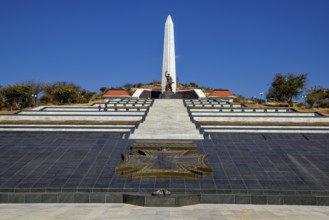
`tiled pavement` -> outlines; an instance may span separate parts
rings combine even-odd
[[[256,205],[225,205],[221,204],[205,205],[203,204],[190,206],[169,208],[164,207],[150,208],[141,207],[124,204],[0,204],[0,220],[47,220],[52,219],[57,220],[61,219],[78,220],[96,220],[109,219],[113,220],[134,219],[138,219],[149,220],[153,219],[160,220],[164,219],[189,220],[249,220],[312,220],[327,220],[329,217],[329,208],[317,206],[294,206]]]
[[[121,154],[126,154],[130,151],[129,147],[135,141],[119,139],[120,135],[100,133],[16,133],[2,132],[0,136],[0,202],[122,202],[118,193],[125,192],[151,192],[159,188],[168,188],[171,192],[188,193],[202,193],[202,203],[290,204],[329,205],[329,135],[325,134],[214,134],[211,140],[194,141],[198,146],[200,153],[208,154],[208,163],[213,170],[211,175],[193,180],[189,179],[148,179],[134,180],[114,174],[114,170],[121,162]]]

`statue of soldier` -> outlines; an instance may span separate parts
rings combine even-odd
[[[165,74],[166,79],[167,83],[166,84],[165,91],[171,91],[172,93],[172,84],[174,83],[173,80],[168,71],[166,71]]]

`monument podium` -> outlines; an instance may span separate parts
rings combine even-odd
[[[161,99],[176,99],[178,98],[177,94],[171,91],[166,91],[162,93],[161,93],[159,97]]]

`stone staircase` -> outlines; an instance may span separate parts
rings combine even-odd
[[[204,136],[205,139],[210,139],[217,133],[300,133],[314,133],[318,134],[323,133],[329,134],[329,117],[317,112],[300,112],[293,108],[277,108],[273,107],[267,108],[251,108],[241,104],[236,104],[210,99],[185,99],[183,102],[187,109],[189,116],[196,126]]]
[[[102,103],[94,104],[90,106],[75,106],[71,105],[67,106],[42,106],[35,108],[32,110],[23,110],[13,114],[0,114],[0,132],[91,132],[93,133],[98,132],[118,134],[122,136],[125,140],[145,118],[149,110],[153,103],[153,99],[125,99],[117,98],[115,99],[109,99],[106,104]]]
[[[151,107],[145,121],[140,124],[139,128],[134,131],[136,132],[130,135],[130,139],[186,139],[191,139],[189,140],[198,139],[204,139],[195,126],[190,120],[186,107],[185,108],[182,99],[155,99],[154,102],[153,107]]]

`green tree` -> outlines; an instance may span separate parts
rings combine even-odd
[[[133,89],[133,84],[129,83],[127,83],[122,86],[123,88],[124,89],[129,91],[132,87]]]
[[[0,110],[2,110],[2,109],[5,105],[5,100],[6,100],[4,95],[3,92],[3,88],[0,84]]]
[[[28,106],[31,101],[30,88],[30,87],[25,85],[19,84],[15,84],[13,85],[12,85],[2,88],[2,94],[4,98],[6,103],[10,108],[12,111],[15,107],[15,109],[20,109]]]
[[[308,92],[306,96],[306,102],[312,107],[316,106],[319,107],[327,107],[328,105],[329,93],[329,89],[328,89],[321,87],[315,87],[310,90],[308,90]]]
[[[53,103],[53,97],[48,93],[44,93],[40,99],[40,102],[44,104]]]
[[[90,101],[96,94],[95,92],[91,92],[87,90],[83,89],[79,91],[80,96],[79,99],[81,103],[86,103]]]
[[[63,82],[59,81],[61,82],[57,82],[50,84],[49,83],[46,87],[46,93],[50,95],[51,96],[51,100],[57,103],[63,104],[68,103],[75,103],[79,102],[79,93],[80,89],[79,86],[76,85],[72,83]]]
[[[199,85],[198,84],[194,82],[191,82],[189,83],[191,87],[195,88],[199,88]]]
[[[40,100],[43,102],[49,103],[50,102],[62,104],[79,103],[89,102],[91,99],[95,94],[96,93],[83,89],[82,89],[77,85],[73,83],[69,83],[60,81],[59,82],[55,82],[47,85],[45,87],[45,92],[43,96]]]
[[[29,87],[30,88],[31,102],[31,106],[37,105],[36,104],[38,100],[38,96],[46,89],[46,84],[39,81],[30,80],[28,81],[22,83],[22,84]]]
[[[101,93],[105,93],[107,89],[107,87],[102,87],[99,89]]]
[[[73,103],[78,101],[78,90],[74,86],[68,85],[63,85],[59,86],[53,87],[50,93],[53,97],[53,100],[62,104],[67,103]]]
[[[307,79],[307,74],[303,73],[298,75],[291,73],[284,74],[280,73],[277,73],[274,78],[268,91],[267,95],[267,99],[271,99],[275,101],[282,102],[286,102],[290,104],[291,106],[293,98],[298,98],[299,96],[302,92],[306,85]]]

